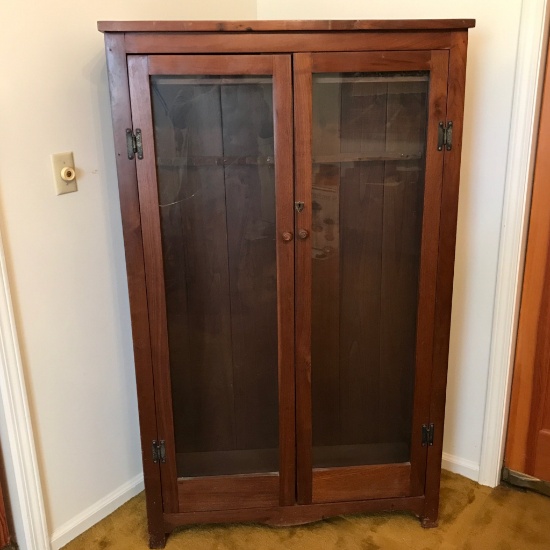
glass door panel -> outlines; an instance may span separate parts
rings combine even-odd
[[[151,89],[161,231],[177,477],[188,477],[273,472],[278,471],[278,396],[277,291],[273,79],[271,75],[221,76],[158,76],[151,76]]]
[[[416,334],[427,135],[429,72],[389,73],[331,73],[313,74],[312,87],[312,292],[311,316],[312,460],[315,468],[408,462],[410,458],[416,347]]]

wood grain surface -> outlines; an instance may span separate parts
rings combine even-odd
[[[334,31],[365,30],[385,30],[389,31],[402,30],[439,30],[462,29],[470,28],[475,26],[475,19],[433,19],[403,20],[365,20],[287,21],[260,21],[254,20],[244,21],[98,21],[98,29],[102,32],[224,32],[305,31],[328,30]]]
[[[345,51],[354,52],[370,51],[425,50],[450,48],[452,32],[446,31],[387,33],[378,31],[371,33],[352,33],[348,32],[336,33],[327,32],[297,33],[234,33],[229,35],[212,33],[184,34],[166,34],[161,41],[155,33],[129,33],[123,35],[127,54],[180,54],[203,53],[207,50],[210,54],[217,53],[258,53],[337,52]]]
[[[106,34],[105,42],[110,91],[117,170],[128,285],[138,400],[138,407],[148,522],[148,529],[153,547],[163,547],[165,537],[162,517],[163,507],[159,465],[154,463],[151,451],[152,440],[158,440],[151,348],[142,233],[136,169],[136,162],[128,159],[126,144],[126,128],[132,128],[132,118],[128,80],[128,72],[123,37],[119,35]]]
[[[436,305],[435,312],[433,365],[430,401],[430,419],[437,427],[434,436],[434,444],[428,448],[427,471],[425,489],[426,501],[424,519],[425,526],[433,526],[437,524],[441,470],[441,461],[446,392],[454,268],[460,175],[460,157],[462,144],[466,62],[468,37],[466,33],[453,33],[453,45],[449,53],[449,74],[447,98],[447,120],[453,121],[453,140],[452,151],[444,151],[444,165],[441,201],[441,217],[439,233],[439,251],[437,269]]]
[[[0,484],[0,550],[9,544],[10,544],[10,535],[8,523],[7,519],[6,510],[2,488]]]
[[[252,520],[278,525],[302,523],[341,513],[402,509],[416,513],[427,527],[437,523],[462,130],[467,33],[474,20],[402,21],[100,22],[98,28],[105,33],[130,296],[151,548],[164,546],[166,533],[179,524]],[[381,78],[383,93],[370,90],[372,82],[342,82],[331,91],[339,107],[334,114],[313,102],[314,73],[408,73],[418,80],[407,86]],[[142,129],[144,160],[127,160],[125,128]],[[453,150],[436,153],[438,121],[454,122]],[[151,440],[166,440],[166,464],[152,463]],[[421,447],[421,424],[436,423],[434,446]],[[181,96],[178,113],[172,108],[175,98],[160,93],[178,78]],[[269,99],[264,79],[272,75]],[[200,88],[201,75],[214,78]],[[304,202],[303,211],[294,210],[294,201]],[[246,77],[238,87],[233,75]]]

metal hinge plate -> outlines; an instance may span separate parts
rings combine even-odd
[[[163,440],[158,441],[153,439],[152,446],[153,463],[166,463],[165,441]]]
[[[450,121],[446,124],[443,122],[439,122],[438,133],[438,151],[442,151],[444,146],[447,151],[450,151],[452,148],[453,124],[454,122]]]
[[[127,151],[129,161],[130,160],[134,159],[135,154],[137,154],[137,158],[141,160],[143,159],[143,155],[142,138],[141,130],[137,128],[134,134],[131,129],[126,129]]]
[[[422,446],[433,446],[434,442],[434,423],[428,424],[422,424]]]

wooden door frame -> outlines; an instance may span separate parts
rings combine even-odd
[[[493,487],[500,483],[508,418],[511,386],[525,253],[536,143],[550,15],[548,0],[522,1],[515,80],[502,217],[490,354],[488,380],[478,482]]]
[[[294,230],[293,177],[293,159],[291,58],[289,54],[246,55],[242,54],[182,55],[127,55],[131,112],[134,129],[140,127],[143,137],[143,161],[136,165],[145,274],[149,285],[146,292],[150,331],[152,376],[154,383],[148,391],[148,398],[154,401],[157,435],[154,439],[166,441],[166,463],[159,469],[160,483],[158,487],[162,493],[162,511],[166,514],[209,510],[217,501],[205,488],[215,481],[218,491],[227,497],[221,510],[239,508],[237,500],[246,498],[251,508],[294,504],[295,494],[294,389],[294,265],[293,242],[283,237],[288,231],[292,238]],[[260,75],[271,76],[273,88],[273,110],[275,134],[275,182],[277,201],[276,214],[277,306],[279,403],[279,471],[277,476],[260,474],[233,476],[199,477],[179,484],[176,469],[176,457],[170,372],[166,367],[169,363],[168,327],[166,323],[166,311],[163,256],[158,205],[158,178],[156,170],[150,77],[162,75]],[[184,502],[192,502],[197,508],[182,507]],[[233,501],[228,495],[237,495]],[[147,428],[153,433],[154,425]]]
[[[444,200],[448,201],[447,212],[456,210],[458,181],[456,177],[462,130],[462,103],[456,100],[456,83],[462,81],[466,48],[466,36],[456,33],[451,51],[438,49],[400,52],[301,52],[294,54],[295,137],[296,141],[296,199],[307,205],[297,218],[296,230],[311,231],[312,175],[311,168],[312,148],[312,78],[314,73],[362,71],[366,72],[427,71],[430,75],[427,127],[426,172],[418,289],[417,338],[410,470],[399,464],[389,464],[316,470],[312,465],[311,312],[312,290],[311,239],[298,240],[296,244],[296,294],[301,297],[296,310],[296,425],[297,453],[297,502],[302,505],[317,503],[374,498],[386,498],[395,493],[405,496],[419,496],[426,489],[432,493],[435,509],[429,517],[437,517],[439,482],[436,491],[432,490],[433,478],[439,478],[439,468],[434,460],[429,460],[427,449],[415,437],[424,423],[435,422],[438,427],[436,442],[440,452],[429,456],[440,456],[444,399],[440,404],[440,381],[446,382],[445,341],[448,347],[448,325],[443,317],[450,316],[450,295],[452,268],[449,281],[445,268],[454,256],[455,216],[447,216],[454,222],[440,221]],[[437,152],[437,121],[455,120],[454,134],[455,138],[454,154],[446,155]],[[357,480],[363,478],[366,484],[386,474],[394,483],[387,483],[388,494],[376,487],[370,495]],[[447,253],[438,252],[439,241],[428,238],[435,233],[447,239]],[[431,472],[428,484],[426,474],[428,464]],[[438,299],[445,307],[435,307]],[[432,383],[438,390],[432,395]],[[425,379],[431,380],[429,384],[420,384]],[[436,329],[437,314],[441,321]]]

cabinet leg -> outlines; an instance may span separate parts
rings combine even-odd
[[[438,519],[437,514],[435,517],[425,516],[420,518],[421,524],[422,527],[426,529],[439,527],[438,526]]]
[[[149,549],[160,549],[165,548],[166,540],[166,536],[164,532],[160,533],[153,533],[149,532]]]

